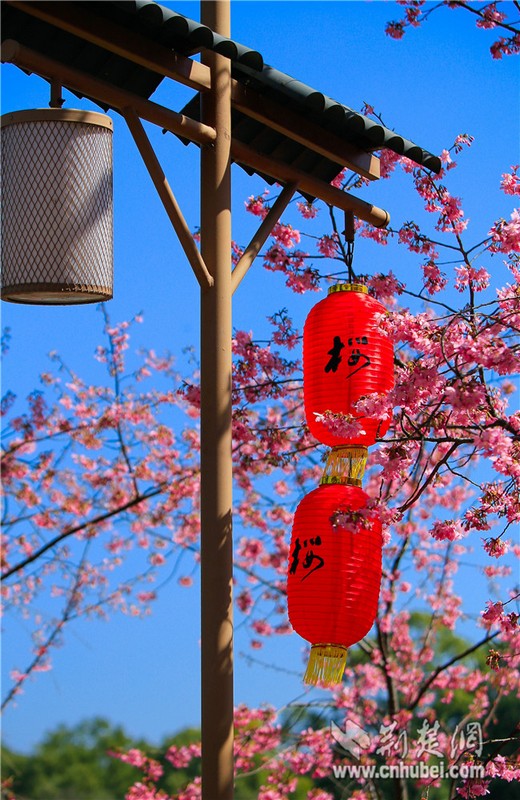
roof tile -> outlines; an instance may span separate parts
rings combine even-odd
[[[261,54],[235,41],[219,35],[205,26],[151,0],[78,0],[72,4],[77,9],[110,21],[185,55],[191,55],[203,48],[211,49],[231,59],[233,76],[238,82],[253,88],[265,97],[282,102],[305,119],[309,119],[326,130],[366,151],[372,151],[387,148],[435,172],[441,169],[440,159],[402,136],[290,76],[264,64]],[[2,39],[12,38],[70,66],[79,67],[89,74],[146,98],[151,96],[163,79],[161,75],[59,29],[2,2]],[[244,115],[237,111],[233,116],[234,132],[244,143],[250,143],[250,135],[258,136],[262,123],[246,126]],[[339,166],[322,158],[321,170],[327,176]],[[196,115],[197,102],[192,102],[186,107]],[[283,138],[275,133],[274,139],[279,147]],[[267,122],[262,127],[272,133]]]

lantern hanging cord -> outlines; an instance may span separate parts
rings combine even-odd
[[[347,248],[346,261],[348,269],[349,283],[354,283],[354,274],[352,266],[353,261],[354,249],[354,242],[347,242]]]
[[[349,283],[355,283],[355,274],[353,270],[354,244],[355,230],[354,215],[352,211],[345,210],[345,225],[344,234],[347,247],[345,259],[348,270],[348,279]]]

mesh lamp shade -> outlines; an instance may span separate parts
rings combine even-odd
[[[289,618],[294,630],[313,645],[304,682],[332,684],[341,682],[346,660],[347,647],[362,639],[370,630],[376,617],[381,579],[382,542],[381,523],[375,514],[364,523],[359,510],[365,507],[368,497],[359,486],[324,484],[305,496],[295,511],[289,559],[287,589]]]
[[[1,167],[2,177],[2,265],[1,298],[13,302],[39,304],[67,304],[95,302],[112,298],[113,278],[112,139],[112,122],[108,116],[94,112],[52,108],[9,113],[1,117],[2,137]]]
[[[366,286],[358,284],[341,284],[330,288],[327,296],[310,311],[304,326],[303,345],[304,405],[308,427],[316,439],[327,446],[334,447],[345,445],[369,447],[374,444],[377,436],[383,436],[391,421],[362,416],[354,410],[354,405],[362,396],[373,393],[385,394],[394,386],[393,349],[390,339],[379,329],[377,315],[385,311],[384,305],[368,295]],[[322,415],[329,411],[334,415],[352,415],[362,424],[362,433],[354,436],[343,435],[325,422],[316,418],[316,414]]]

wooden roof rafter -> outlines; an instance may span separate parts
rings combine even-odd
[[[107,20],[100,26],[93,17],[89,17],[86,13],[78,8],[76,3],[66,2],[27,2],[27,0],[3,0],[11,6],[29,15],[133,62],[147,69],[158,72],[164,76],[170,78],[198,91],[208,91],[211,86],[210,72],[207,66],[148,39]]]
[[[3,4],[31,18],[113,55],[120,57],[146,70],[158,73],[161,79],[167,77],[203,93],[211,89],[208,67],[152,41],[148,37],[119,26],[107,19],[101,26],[83,7],[82,3],[63,3],[5,0]],[[14,63],[26,71],[34,72],[54,83],[59,82],[72,91],[88,97],[105,108],[112,108],[123,114],[122,109],[131,108],[143,119],[156,124],[184,139],[207,147],[214,139],[214,132],[186,113],[179,113],[99,78],[82,69],[60,61],[21,43],[10,40],[3,42],[2,60]],[[235,107],[271,130],[276,131],[331,162],[334,174],[346,167],[371,180],[379,178],[379,162],[376,156],[343,140],[287,108],[281,116],[279,104],[234,80],[232,102]],[[301,185],[302,173],[275,159],[270,159],[266,170],[266,155],[237,140],[236,151],[246,156],[242,161],[246,168],[264,173],[279,183]],[[340,207],[358,208],[360,218],[380,227],[389,220],[388,214],[344,193],[335,197],[342,202]],[[311,175],[313,188],[312,196],[330,203],[333,192],[328,182]],[[107,3],[95,3],[97,9]]]
[[[249,172],[259,174],[269,182],[294,185],[308,199],[317,198],[348,211],[379,228],[389,223],[389,214],[365,201],[334,188],[330,183],[345,167],[371,181],[380,177],[379,161],[373,150],[386,146],[436,170],[440,160],[418,146],[264,63],[260,54],[150,0],[127,2],[107,0],[56,3],[43,0],[3,0],[3,59],[90,99],[104,108],[122,112],[130,107],[141,118],[202,147],[213,146],[216,131],[200,122],[199,99],[212,88],[208,66],[185,55],[208,47],[232,60],[232,159]],[[199,93],[180,113],[149,99],[164,78],[173,79]]]
[[[184,114],[178,113],[158,104],[121,90],[34,52],[14,41],[8,40],[3,44],[2,61],[16,64],[26,71],[36,73],[54,83],[58,82],[70,89],[84,93],[103,105],[108,104],[125,116],[124,109],[131,108],[142,118],[159,126],[183,138],[204,146],[211,145],[217,135],[213,129]],[[232,140],[232,153],[235,160],[271,177],[281,184],[295,184],[303,192],[344,210],[352,210],[359,218],[379,227],[385,226],[390,220],[387,212],[336,188],[325,182],[279,160],[265,156],[237,140]]]

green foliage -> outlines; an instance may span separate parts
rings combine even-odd
[[[171,795],[180,790],[200,773],[200,759],[193,759],[186,768],[174,769],[164,758],[164,754],[172,744],[179,747],[200,741],[200,731],[189,727],[175,735],[167,737],[156,747],[145,741],[132,739],[121,726],[116,726],[97,716],[72,727],[61,725],[47,735],[30,756],[23,755],[6,748],[2,748],[2,800],[122,800],[131,785],[142,776],[139,770],[109,755],[110,751],[126,751],[135,746],[164,764],[165,774],[156,786]],[[485,746],[484,756],[497,752],[507,757],[512,753],[515,743],[502,744],[499,740],[512,736],[520,714],[520,703],[515,697],[501,697],[496,703],[490,733],[493,742]],[[283,716],[282,723],[286,738],[308,727],[319,728],[326,726],[331,715],[328,708],[310,708],[303,705],[292,709]],[[456,690],[450,703],[435,702],[435,715],[444,730],[454,730],[457,723],[464,718],[471,698],[465,691]],[[266,779],[266,773],[260,768],[261,758],[255,756],[255,766],[250,773],[237,779],[237,799],[242,800],[257,800],[259,788]],[[344,797],[345,786],[334,785],[330,779],[315,779],[305,776],[298,779],[294,800],[305,800],[310,789],[321,787],[339,799]],[[516,785],[497,780],[492,786],[494,800],[513,800],[518,795]],[[445,658],[452,652],[460,652],[466,643],[450,631],[444,631],[442,652]],[[430,787],[428,800],[445,800],[446,784],[438,788]],[[380,784],[381,797],[391,799],[393,788],[391,779]],[[420,788],[409,784],[409,800],[420,800]],[[363,661],[366,656],[359,648],[352,651],[353,658]],[[414,624],[418,633],[424,632],[422,620],[416,619]],[[482,656],[474,652],[470,657],[480,662]]]
[[[71,727],[61,725],[47,735],[30,756],[23,755],[2,747],[2,800],[105,800],[122,800],[129,788],[142,775],[137,769],[110,756],[108,751],[127,750],[135,746],[160,761],[165,768],[165,775],[157,784],[157,788],[172,794],[180,790],[200,773],[200,759],[193,759],[185,769],[175,769],[162,757],[171,745],[179,747],[200,741],[200,730],[187,728],[175,735],[166,737],[157,748],[145,741],[131,739],[121,726],[114,726],[106,720],[98,717]],[[259,788],[267,775],[260,768],[258,758],[257,769],[237,781],[237,796],[242,800],[257,800]],[[306,800],[308,791],[316,785],[312,778],[300,777],[293,800]]]
[[[139,774],[136,769],[108,756],[108,750],[136,746],[120,726],[112,726],[108,721],[101,718],[95,718],[80,723],[72,728],[62,725],[50,732],[36,748],[32,756],[23,756],[6,748],[2,748],[2,785],[6,782],[13,796],[20,800],[121,800],[130,785],[135,781]],[[9,794],[4,790],[4,797],[9,798]]]

